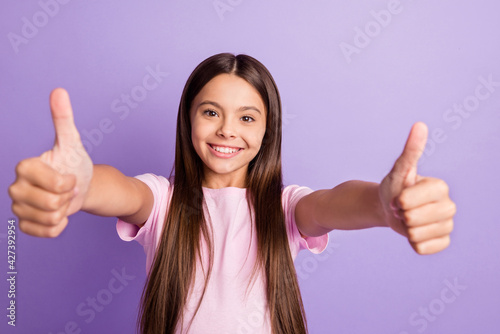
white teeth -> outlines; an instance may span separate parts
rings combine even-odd
[[[222,147],[212,146],[214,149],[215,150],[219,152],[228,154],[230,153],[234,153],[238,151],[240,149],[233,149],[225,147]]]

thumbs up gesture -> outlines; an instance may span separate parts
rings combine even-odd
[[[79,133],[74,123],[72,110],[68,93],[64,89],[58,88],[53,91],[50,96],[50,105],[55,131],[55,142],[53,148],[40,156],[23,160],[16,166],[16,180],[9,188],[9,194],[12,199],[12,210],[19,219],[19,226],[22,231],[28,234],[41,237],[56,237],[63,231],[68,222],[68,216],[80,210],[82,206],[92,178],[93,170],[93,164],[82,144]]]
[[[394,230],[407,238],[415,251],[419,254],[433,254],[445,249],[450,243],[450,234],[453,228],[453,217],[457,211],[454,203],[449,197],[448,185],[441,179],[420,176],[417,172],[417,165],[426,145],[428,129],[424,123],[418,122],[413,125],[402,154],[395,163],[393,168],[380,184],[379,195],[385,212],[387,224]]]

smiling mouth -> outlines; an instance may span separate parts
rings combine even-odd
[[[232,147],[222,146],[218,146],[211,144],[209,144],[209,146],[218,152],[228,154],[234,153],[239,151],[243,149],[242,148]]]

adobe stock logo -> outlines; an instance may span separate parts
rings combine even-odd
[[[113,133],[120,123],[127,119],[134,109],[138,108],[143,101],[147,98],[148,94],[157,89],[169,74],[161,69],[159,63],[155,66],[146,66],[145,71],[147,72],[142,78],[139,84],[134,86],[130,90],[121,93],[119,98],[114,99],[110,104],[111,112],[116,116],[114,121],[112,117],[104,117],[98,121],[95,127],[89,129],[86,128],[79,130],[81,143],[73,146],[70,154],[64,156],[65,158],[55,169],[59,171],[64,171],[66,167],[74,167],[80,165],[82,158],[92,154],[95,148],[101,146],[107,135]]]
[[[145,101],[149,94],[156,90],[169,74],[161,69],[159,63],[155,67],[147,65],[145,69],[146,73],[138,85],[136,85],[126,92],[122,92],[119,97],[113,100],[110,105],[111,112],[118,117],[119,121],[123,121],[128,118],[132,111],[138,108],[143,101]],[[89,155],[93,152],[94,149],[102,144],[106,136],[113,132],[116,128],[119,122],[109,117],[104,117],[99,121],[97,126],[91,129],[83,129],[81,132],[82,143]]]
[[[25,16],[21,17],[22,25],[20,35],[13,32],[8,32],[7,37],[15,53],[18,54],[20,45],[26,44],[38,35],[40,29],[44,27],[49,23],[50,19],[55,17],[60,12],[60,5],[64,5],[70,2],[70,0],[40,0],[38,3],[40,9],[33,14],[30,19]]]
[[[390,25],[394,16],[399,14],[404,10],[399,0],[390,0],[387,4],[387,9],[384,9],[377,11],[371,9],[370,14],[373,19],[366,23],[363,29],[357,26],[354,29],[355,33],[352,44],[345,42],[340,42],[339,47],[345,59],[349,65],[352,61],[353,54],[360,54],[362,50],[369,46],[373,40],[380,35],[382,31]]]
[[[427,305],[419,307],[417,311],[413,312],[409,317],[408,321],[411,326],[416,328],[417,333],[422,333],[427,330],[430,324],[438,320],[439,316],[443,314],[449,306],[455,302],[458,298],[467,288],[467,286],[463,285],[458,282],[458,278],[455,277],[452,282],[448,279],[444,280],[443,282],[445,286],[440,292],[439,296],[428,302]],[[403,331],[398,334],[409,334],[409,331]]]
[[[475,114],[480,114],[481,108],[485,102],[493,96],[500,86],[500,81],[496,81],[491,73],[486,76],[481,75],[477,79],[478,83],[476,85],[473,92],[462,99],[462,101],[458,103],[454,103],[453,106],[445,110],[442,115],[442,118],[447,125],[454,131],[460,129],[464,121]],[[423,153],[419,161],[420,167],[426,160],[426,159],[434,154],[439,144],[442,144],[447,141],[449,137],[448,134],[451,130],[446,127],[438,127],[429,132],[429,136]]]
[[[225,17],[224,16],[226,12],[231,12],[233,11],[235,7],[239,6],[243,1],[244,0],[214,0],[212,4],[218,16],[221,21],[224,21]]]
[[[136,276],[130,275],[126,273],[126,269],[122,267],[121,271],[114,269],[110,271],[111,276],[104,288],[89,296],[83,301],[76,306],[75,313],[83,319],[66,321],[63,331],[49,332],[49,334],[78,334],[83,333],[82,325],[80,326],[82,320],[87,324],[92,323],[99,313],[103,312],[108,305],[111,304],[115,297],[123,291],[130,283],[136,279]]]
[[[303,281],[308,279],[320,266],[320,262],[324,262],[328,260],[341,245],[337,243],[330,240],[325,250],[320,254],[307,253],[307,256],[300,261],[295,263],[296,273],[298,278]]]

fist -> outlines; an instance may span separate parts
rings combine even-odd
[[[400,234],[406,237],[414,250],[419,254],[433,254],[447,248],[450,243],[450,234],[453,229],[453,217],[456,212],[456,206],[449,196],[449,188],[445,181],[436,178],[419,176],[417,172],[417,165],[425,147],[427,139],[427,128],[425,124],[420,122],[414,124],[411,130],[402,154],[396,161],[392,169],[380,184],[379,193],[388,226]]]
[[[9,188],[9,194],[12,200],[12,211],[19,219],[19,226],[22,231],[33,236],[46,237],[56,237],[63,231],[68,222],[68,216],[80,210],[82,206],[92,178],[93,165],[91,160],[84,148],[73,120],[73,114],[68,93],[62,89],[56,89],[51,93],[50,100],[51,112],[55,130],[55,144],[51,150],[44,152],[41,156],[23,160],[16,166],[16,180]]]

